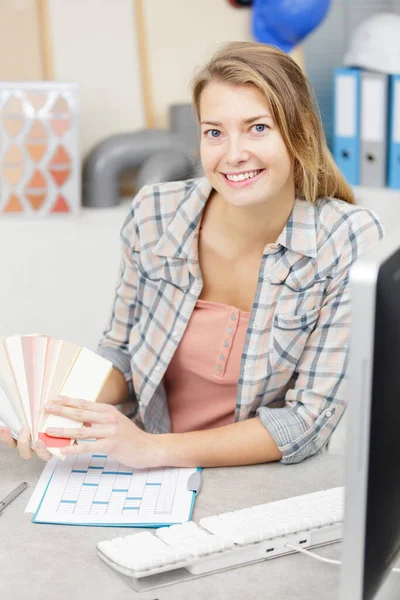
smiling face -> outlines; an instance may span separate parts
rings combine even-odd
[[[290,156],[280,132],[273,119],[270,106],[262,92],[253,84],[233,85],[218,81],[211,81],[202,92],[200,100],[201,142],[200,147],[203,169],[210,183],[226,202],[236,207],[252,207],[267,203],[294,200],[293,160]]]

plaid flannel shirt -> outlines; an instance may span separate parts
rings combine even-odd
[[[276,243],[265,247],[259,270],[258,283],[241,360],[236,399],[235,421],[258,416],[280,449],[283,463],[298,462],[322,449],[337,425],[345,409],[345,374],[347,363],[350,309],[349,270],[352,263],[383,236],[383,228],[376,216],[369,210],[340,200],[321,198],[313,205],[297,197],[293,210]],[[123,374],[138,403],[137,423],[150,433],[170,432],[170,420],[163,376],[182,337],[202,288],[202,279],[198,258],[198,231],[203,210],[212,188],[206,178],[144,186],[135,198],[121,232],[122,262],[110,321],[103,335],[97,352],[110,360]]]

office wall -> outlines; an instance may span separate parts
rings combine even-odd
[[[80,83],[82,104],[82,150],[85,155],[100,139],[113,134],[146,126],[143,100],[135,5],[135,0],[47,0],[51,34],[54,76],[56,80],[75,80]],[[236,10],[224,0],[204,0],[200,1],[176,0],[142,0],[145,45],[144,49],[148,60],[151,104],[156,128],[167,126],[170,103],[190,102],[189,81],[195,67],[203,63],[222,41],[251,39],[250,26],[250,10]]]
[[[84,155],[100,140],[112,134],[144,127],[145,123],[135,7],[135,0],[48,0],[54,75],[56,80],[77,80],[81,87],[82,115],[82,150]],[[199,2],[189,2],[185,0],[143,0],[143,10],[145,37],[145,49],[148,59],[151,100],[155,126],[163,127],[168,125],[168,110],[170,103],[190,102],[188,83],[195,67],[203,63],[220,42],[231,39],[250,39],[250,11],[235,9],[223,0],[203,0]]]
[[[236,40],[251,40],[251,11],[232,8],[226,0],[203,0],[199,1],[177,0],[168,1],[162,0],[143,0],[152,97],[153,97],[155,120],[158,126],[165,126],[167,122],[168,107],[171,103],[190,102],[189,82],[196,67],[201,66],[223,41]]]
[[[113,134],[137,129],[144,126],[144,119],[134,6],[134,0],[48,0],[48,5],[53,59],[54,79],[61,81],[78,81],[80,85],[81,103],[81,147],[84,155],[98,142],[104,138]]]
[[[44,77],[42,57],[40,22],[40,4],[34,0],[12,0],[4,1],[0,1],[0,80],[40,80]]]

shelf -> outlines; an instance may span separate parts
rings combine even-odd
[[[357,204],[366,208],[373,210],[381,220],[387,233],[400,228],[400,190],[394,190],[386,187],[382,188],[377,187],[375,188],[363,186],[352,186]]]
[[[353,186],[352,186],[357,202],[363,204],[364,199],[366,202],[393,201],[400,201],[400,190],[396,190],[386,187]]]

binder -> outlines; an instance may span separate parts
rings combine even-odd
[[[390,99],[388,147],[388,187],[395,189],[400,189],[400,74],[390,76]]]
[[[360,160],[360,184],[365,186],[378,187],[386,187],[387,159],[388,101],[388,84],[389,78],[387,74],[370,71],[361,71],[361,113],[360,136],[361,141]]]
[[[334,125],[333,152],[336,163],[344,176],[351,185],[360,185],[360,107],[361,85],[361,69],[357,68],[342,67],[335,70],[334,75]]]

